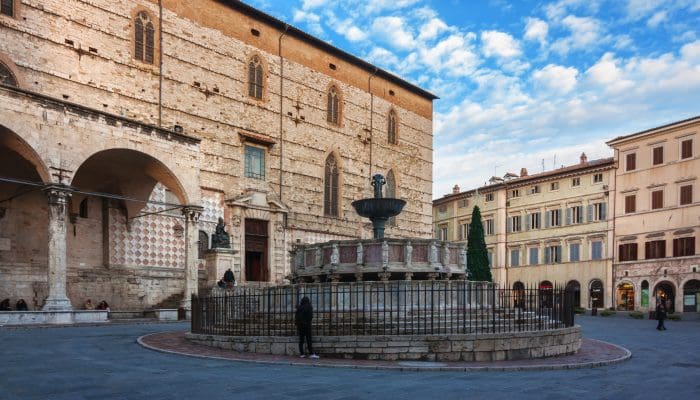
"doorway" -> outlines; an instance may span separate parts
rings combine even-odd
[[[566,291],[574,293],[573,294],[573,301],[574,307],[580,307],[581,299],[581,295],[580,284],[577,280],[572,280],[567,283],[566,287]]]
[[[673,285],[669,282],[662,282],[658,284],[657,283],[654,293],[658,305],[661,301],[665,302],[668,312],[671,313],[675,312],[675,294]]]
[[[689,280],[683,287],[683,312],[700,312],[700,280]]]
[[[600,280],[596,279],[591,282],[590,286],[589,295],[591,304],[591,308],[604,308],[604,291],[603,284]]]
[[[620,283],[617,288],[617,309],[619,310],[630,311],[634,310],[634,286],[630,283]]]
[[[245,280],[248,282],[265,282],[269,281],[269,270],[267,257],[268,249],[268,221],[253,219],[245,219]]]

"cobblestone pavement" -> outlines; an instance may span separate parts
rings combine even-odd
[[[0,374],[0,399],[244,399],[349,399],[364,398],[387,399],[468,399],[590,398],[631,399],[657,397],[685,399],[696,398],[700,392],[700,321],[667,321],[668,331],[655,331],[655,321],[623,318],[581,317],[576,320],[583,328],[584,337],[615,343],[631,350],[633,355],[629,361],[605,367],[547,371],[467,371],[404,371],[328,368],[278,364],[263,364],[225,360],[195,358],[152,351],[137,345],[136,338],[149,333],[186,330],[186,324],[154,324],[51,328],[0,328],[0,358],[3,368]]]

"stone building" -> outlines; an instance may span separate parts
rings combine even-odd
[[[700,172],[700,150],[699,143],[700,116],[613,139],[607,143],[613,148],[616,165],[615,248],[617,252],[614,265],[615,292],[615,305],[620,309],[653,310],[659,300],[666,300],[671,311],[700,312],[700,256],[697,245],[697,238],[700,234],[700,185],[697,180]]]
[[[218,278],[208,261],[226,261],[242,284],[282,282],[289,271],[289,252],[295,244],[370,236],[369,225],[354,213],[350,204],[354,199],[370,196],[369,176],[378,172],[387,175],[391,193],[409,202],[387,233],[393,237],[431,237],[432,157],[432,102],[436,96],[368,63],[238,1],[126,0],[92,0],[87,2],[2,0],[0,23],[0,298],[26,298],[33,308],[59,309],[78,308],[86,299],[107,300],[114,310],[187,305],[189,296]],[[232,248],[210,258],[209,241],[219,218],[223,218]]]
[[[608,211],[612,206],[611,196],[614,165],[612,158],[589,161],[583,153],[578,164],[529,176],[524,168],[519,175],[510,173],[503,177],[493,177],[487,186],[463,192],[456,186],[452,193],[434,201],[434,215],[437,238],[466,244],[473,206],[478,205],[481,211],[486,243],[494,280],[503,286],[515,289],[534,288],[545,290],[555,285],[570,287],[576,294],[577,305],[584,307],[609,307],[612,303],[612,215]]]

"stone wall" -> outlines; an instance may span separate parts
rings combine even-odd
[[[356,359],[385,360],[463,361],[500,361],[547,357],[576,353],[581,345],[581,328],[575,327],[536,332],[517,332],[505,334],[465,335],[349,336],[319,336],[313,338],[313,345],[316,352],[325,357]],[[186,333],[186,339],[196,343],[241,352],[281,355],[298,355],[298,337],[257,336],[222,336]]]

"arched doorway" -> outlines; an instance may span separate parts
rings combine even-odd
[[[591,308],[604,308],[604,289],[602,281],[598,279],[591,280],[589,291],[590,304]]]
[[[657,304],[662,301],[664,301],[666,305],[668,312],[671,313],[675,312],[675,292],[673,284],[667,281],[665,281],[657,284],[654,290],[654,295],[656,299]]]
[[[48,295],[47,271],[49,266],[48,225],[49,216],[47,209],[49,199],[43,190],[44,185],[51,182],[48,169],[38,153],[25,140],[12,130],[0,125],[0,265],[5,266],[0,273],[0,298],[23,299],[27,302],[30,310],[38,310],[43,306],[44,300]]]
[[[683,312],[700,312],[700,280],[693,279],[685,283],[683,287]]]
[[[647,280],[643,280],[641,284],[641,305],[639,305],[643,308],[648,308],[649,306],[649,283]]]
[[[546,308],[551,308],[553,304],[553,286],[551,282],[546,279],[539,284],[539,288],[540,306]]]
[[[580,293],[580,284],[577,280],[572,280],[567,283],[566,287],[566,291],[568,292],[572,292],[573,294],[573,302],[574,307],[580,307],[581,302],[580,299],[581,298]]]
[[[525,304],[525,288],[523,283],[517,280],[513,285],[514,307],[517,308],[524,308]]]
[[[634,310],[634,288],[632,284],[628,282],[623,282],[625,283],[620,283],[617,287],[617,310],[623,310],[630,311]]]

